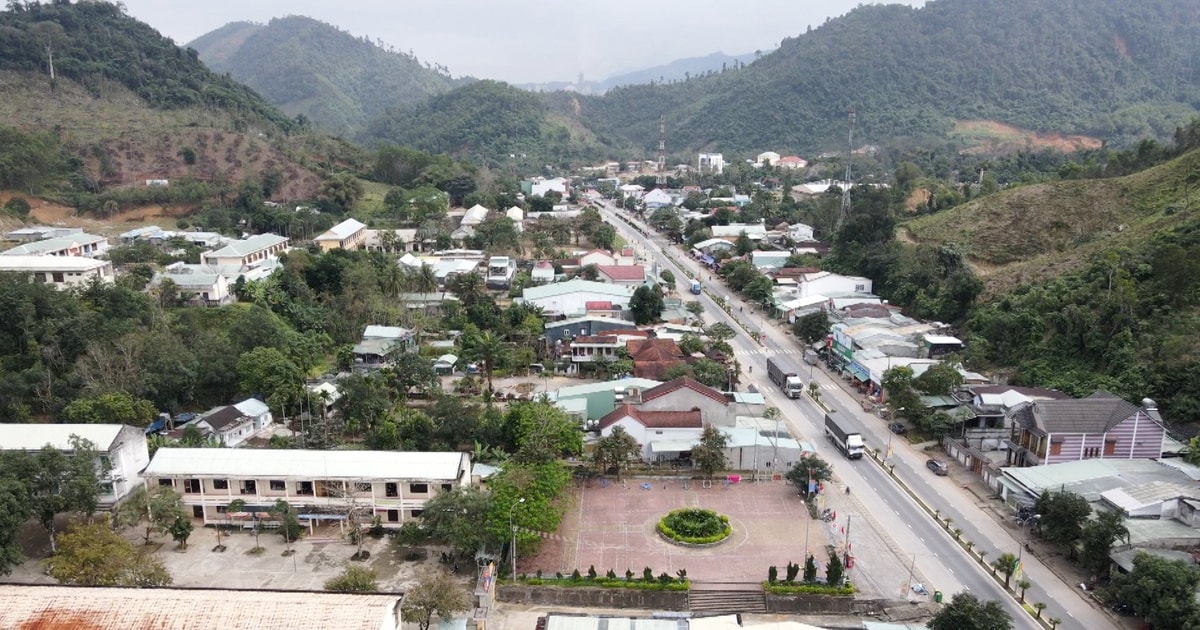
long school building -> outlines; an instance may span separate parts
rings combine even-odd
[[[235,522],[227,510],[230,502],[240,499],[246,504],[242,512],[265,513],[281,498],[300,512],[302,520],[321,522],[341,519],[352,502],[369,516],[379,516],[385,527],[398,527],[409,519],[420,516],[426,502],[437,494],[471,484],[470,455],[456,452],[416,452],[161,448],[141,475],[148,487],[170,486],[182,495],[186,510],[206,524],[226,524]]]

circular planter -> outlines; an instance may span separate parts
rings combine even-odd
[[[657,523],[656,530],[663,539],[675,545],[694,548],[705,548],[720,545],[729,539],[733,532],[728,517],[711,510],[696,508],[681,508],[670,512]]]

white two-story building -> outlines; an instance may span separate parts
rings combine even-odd
[[[143,483],[138,473],[150,462],[144,429],[120,424],[0,424],[0,451],[19,451],[36,452],[47,446],[71,455],[75,451],[71,438],[76,436],[90,442],[95,446],[97,453],[95,464],[101,487],[98,503],[99,509],[110,509]]]
[[[168,486],[179,492],[189,513],[205,523],[235,523],[239,521],[228,510],[229,503],[240,498],[245,504],[244,513],[265,513],[281,498],[298,510],[302,523],[315,524],[343,521],[350,504],[362,510],[364,525],[378,515],[385,527],[394,528],[422,514],[425,505],[433,496],[471,484],[471,463],[469,454],[453,452],[283,450],[160,448],[142,475],[147,486]]]

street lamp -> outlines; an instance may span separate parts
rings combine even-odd
[[[521,497],[510,507],[508,515],[510,525],[510,529],[512,537],[511,546],[511,553],[512,578],[515,583],[517,578],[516,557],[516,529],[513,520],[513,510],[519,505],[525,502],[525,498]]]
[[[801,502],[804,507],[806,512],[809,512],[806,521],[805,546],[804,558],[806,565],[809,557],[809,531],[812,519],[813,521],[812,515],[809,511],[807,502],[802,500]]]

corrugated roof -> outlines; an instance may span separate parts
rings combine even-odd
[[[384,619],[396,619],[400,595],[368,595],[315,592],[275,592],[221,590],[101,588],[29,585],[2,585],[0,589],[0,628],[36,628],[44,630],[74,630],[80,628],[100,630],[208,630],[212,628],[287,628],[291,630],[378,630],[387,626]],[[391,623],[398,627],[398,620]]]
[[[645,279],[645,269],[640,265],[600,265],[596,267],[598,272],[614,280],[637,281],[641,281]]]
[[[333,451],[303,450],[278,450],[165,448],[158,450],[144,472],[143,477],[167,477],[185,475],[208,478],[283,478],[303,476],[325,479],[423,479],[452,481],[457,479],[459,470],[465,459],[469,465],[469,458],[466,454],[454,452]]]
[[[1084,399],[1074,399],[1039,401],[1032,403],[1032,416],[1037,428],[1047,433],[1070,433],[1103,434],[1139,411],[1137,406],[1106,392],[1097,392]]]
[[[71,448],[70,437],[76,435],[92,442],[101,450],[107,450],[116,439],[124,425],[114,424],[11,424],[0,424],[0,450],[37,450],[48,444],[59,450],[67,450]]]
[[[316,237],[314,240],[319,241],[327,241],[325,240],[340,241],[350,236],[367,227],[366,225],[352,218],[343,221],[334,226],[324,233]]]
[[[244,240],[234,241],[217,250],[203,254],[207,258],[218,258],[241,257],[275,246],[289,242],[286,237],[268,233],[253,236]]]
[[[566,282],[524,288],[522,296],[525,301],[535,300],[583,292],[623,298],[626,302],[633,296],[634,287],[576,279]]]
[[[551,400],[557,400],[580,397],[595,393],[606,392],[611,394],[617,389],[632,388],[649,389],[663,384],[655,380],[632,377],[622,379],[585,384],[560,388],[549,392]]]
[[[14,255],[0,256],[0,271],[87,271],[112,266],[109,261],[77,256]]]

